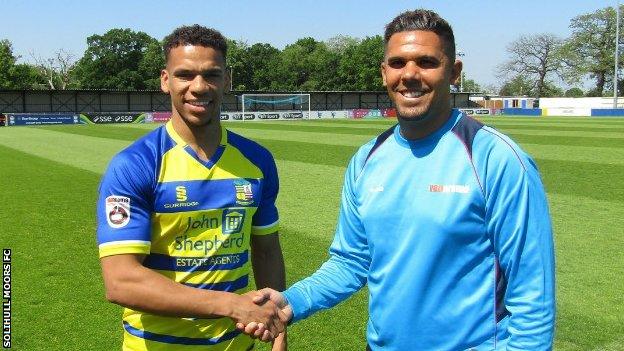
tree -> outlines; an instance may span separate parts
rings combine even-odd
[[[87,38],[87,48],[83,57],[79,60],[74,73],[82,88],[125,89],[145,89],[150,79],[154,78],[153,74],[148,67],[139,68],[149,47],[155,50],[153,45],[158,44],[157,40],[143,32],[135,32],[129,29],[112,29],[102,35],[93,35]]]
[[[509,80],[504,82],[499,92],[500,95],[505,96],[529,96],[534,95],[535,83],[525,76],[521,75],[517,75]]]
[[[226,64],[228,68],[233,75],[231,78],[232,82],[231,82],[234,90],[253,90],[251,78],[252,73],[249,69],[249,63],[248,50],[249,46],[246,42],[227,39],[228,51],[226,60]]]
[[[355,45],[348,46],[341,56],[337,71],[339,79],[339,89],[348,91],[355,90],[381,91],[384,90],[380,71],[380,66],[384,56],[384,46],[382,37],[378,35],[371,37],[367,37]]]
[[[5,39],[0,41],[0,89],[10,89],[13,84],[12,79],[10,72],[16,62],[16,58],[13,54],[12,44],[9,40]]]
[[[571,20],[572,35],[565,43],[562,49],[566,68],[565,75],[568,82],[575,83],[588,76],[595,81],[595,86],[587,93],[593,96],[602,96],[605,92],[605,88],[613,88],[612,75],[614,64],[616,12],[612,6],[594,12],[578,16]],[[622,31],[623,23],[620,29]]]
[[[39,72],[42,77],[46,80],[46,84],[49,89],[56,90],[64,90],[74,85],[74,78],[71,74],[75,67],[76,62],[73,54],[60,48],[53,57],[45,59],[39,56],[35,56],[31,51],[31,56],[35,62],[35,67]]]
[[[541,97],[560,97],[564,96],[564,92],[563,89],[551,82],[546,82],[544,86],[543,91],[541,95]]]
[[[574,97],[572,98],[583,97],[584,95],[584,94],[583,90],[577,87],[575,87],[568,89],[565,93],[565,97]]]
[[[240,41],[228,40],[228,47],[227,66],[233,71],[233,78],[232,85],[235,90],[270,90],[271,83],[274,78],[275,74],[272,67],[276,67],[279,64],[275,61],[279,60],[280,51],[269,44],[263,43],[257,43],[250,46],[245,42]]]
[[[269,90],[274,74],[272,69],[277,63],[281,52],[276,48],[266,43],[257,43],[249,47],[247,51],[248,66],[252,73],[251,87],[256,90],[266,91]]]
[[[475,81],[473,79],[467,78],[464,72],[462,72],[462,82],[457,82],[460,83],[463,87],[463,91],[466,92],[481,92],[482,90],[481,86]]]
[[[165,66],[165,60],[163,48],[161,43],[156,41],[148,44],[144,54],[138,66],[138,71],[143,80],[144,88],[147,89],[160,90],[160,72]]]
[[[348,48],[358,45],[360,43],[359,39],[344,35],[337,35],[325,41],[325,43],[329,51],[339,54],[343,54]]]
[[[27,89],[38,88],[45,80],[33,66],[26,64],[17,64],[18,57],[13,54],[13,50],[11,42],[5,39],[6,40],[0,40],[0,89]]]
[[[510,59],[499,67],[499,75],[504,77],[515,76],[522,74],[529,79],[535,81],[535,89],[531,90],[533,96],[540,97],[544,95],[548,84],[552,84],[549,80],[553,74],[562,75],[562,61],[560,57],[561,53],[562,40],[551,34],[539,34],[537,35],[521,36],[507,47],[507,51],[510,55]]]
[[[496,94],[501,90],[494,84],[487,84],[482,87],[482,91],[487,94]]]
[[[331,53],[325,44],[310,37],[306,37],[298,40],[293,44],[286,46],[284,50],[279,54],[279,59],[273,62],[271,68],[275,74],[271,83],[271,90],[278,90],[295,91],[302,90],[325,90],[334,85],[333,81],[337,79],[336,74],[331,70],[338,64],[337,54]]]

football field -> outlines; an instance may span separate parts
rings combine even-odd
[[[118,350],[122,341],[121,308],[105,301],[95,240],[95,204],[99,180],[110,158],[120,150],[158,125],[91,125],[0,128],[0,241],[2,248],[12,248],[12,342],[16,350]],[[557,271],[557,311],[556,350],[624,350],[624,118],[522,118],[495,117],[481,119],[512,137],[535,159],[546,187],[554,225]],[[395,122],[387,120],[316,120],[312,121],[225,122],[229,129],[257,141],[272,151],[276,159],[280,177],[278,204],[281,225],[280,234],[285,257],[288,285],[314,272],[326,258],[336,221],[343,174],[350,158],[358,146],[373,138]],[[341,350],[364,350],[368,292],[364,289],[336,308],[316,315],[289,328],[289,348],[296,351]]]

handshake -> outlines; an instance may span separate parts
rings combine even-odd
[[[274,340],[280,333],[284,332],[286,324],[293,318],[293,310],[281,292],[268,288],[263,289],[249,292],[241,296],[241,304],[234,309],[240,309],[237,317],[233,318],[236,322],[237,329],[254,338],[265,342]]]

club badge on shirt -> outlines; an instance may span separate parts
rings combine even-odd
[[[115,228],[119,228],[123,227],[129,223],[130,217],[130,198],[122,196],[113,195],[106,198],[106,218],[108,223],[110,227]]]
[[[234,185],[236,194],[236,203],[243,206],[252,204],[254,202],[252,189],[252,185],[247,180],[242,179],[234,181]]]

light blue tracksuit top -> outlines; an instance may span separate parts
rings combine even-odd
[[[330,259],[313,275],[293,285],[284,294],[294,310],[294,321],[302,319],[319,310],[334,306],[367,284],[369,288],[369,318],[367,326],[367,342],[372,350],[548,350],[552,347],[555,313],[554,256],[551,224],[545,192],[534,162],[508,137],[454,109],[445,125],[428,137],[417,141],[408,141],[402,137],[398,125],[361,147],[350,162],[346,172],[337,229],[330,250]]]

